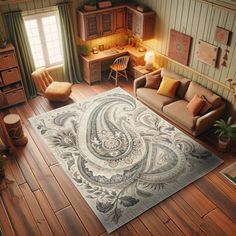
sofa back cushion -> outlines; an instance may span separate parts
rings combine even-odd
[[[177,89],[176,94],[179,98],[184,98],[186,92],[190,83],[190,80],[183,77],[179,75],[164,68],[162,68],[161,72],[161,76],[164,77],[164,76],[167,77],[174,79],[179,81],[179,85]]]
[[[215,108],[219,106],[221,102],[221,97],[215,94],[206,88],[203,87],[197,83],[193,81],[192,80],[189,86],[185,95],[185,100],[190,101],[196,95],[200,96],[204,96],[207,100],[207,101],[211,103],[213,108]]]
[[[163,95],[168,97],[175,98],[176,94],[177,87],[179,86],[179,82],[178,80],[174,80],[168,77],[164,76],[160,85],[159,89],[157,90],[157,94]]]
[[[162,78],[160,74],[157,74],[153,75],[147,75],[146,78],[146,82],[144,87],[146,88],[157,89],[159,88]]]

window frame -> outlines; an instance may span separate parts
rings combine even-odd
[[[39,32],[39,36],[42,48],[43,57],[45,64],[44,66],[39,66],[38,68],[35,64],[36,69],[44,67],[47,68],[55,66],[63,65],[64,63],[62,43],[61,34],[61,30],[59,16],[59,12],[56,10],[52,11],[50,11],[42,13],[39,13],[28,15],[23,16],[24,23],[28,20],[34,20],[34,18],[37,22]],[[47,46],[46,41],[42,18],[46,16],[48,17],[53,16],[55,16],[56,20],[57,29],[58,33],[59,45],[61,51],[62,59],[60,62],[52,63],[50,63]],[[27,34],[28,39],[30,40],[30,39]],[[31,46],[30,44],[30,49],[32,50]]]

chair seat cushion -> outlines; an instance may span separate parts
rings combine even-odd
[[[137,94],[137,98],[139,99],[146,104],[151,108],[155,110],[163,111],[162,110],[163,106],[168,104],[177,100],[177,98],[172,98],[165,96],[157,94],[157,90],[156,89],[142,88],[138,88],[136,92]]]
[[[192,116],[192,115],[188,110],[187,108],[188,102],[184,100],[179,100],[175,102],[174,102],[163,107],[163,112],[169,116],[172,119],[176,121],[185,127],[190,130],[194,130],[197,119],[201,116]]]
[[[71,94],[71,90],[72,84],[68,82],[58,82],[54,81],[48,86],[44,94],[44,96],[48,99],[52,101],[63,101],[67,100],[70,94]]]

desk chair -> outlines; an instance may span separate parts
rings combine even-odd
[[[126,74],[126,69],[128,64],[129,58],[129,56],[123,56],[121,57],[120,57],[116,59],[115,60],[111,66],[110,64],[110,70],[111,68],[110,73],[108,79],[109,80],[111,78],[115,79],[115,84],[117,87],[118,77],[122,76],[126,78],[126,80],[128,80],[127,73]],[[112,72],[115,71],[115,76],[116,77],[112,76]]]
[[[71,90],[72,84],[68,82],[58,82],[53,80],[53,79],[45,68],[42,68],[38,69],[32,73],[32,78],[39,93],[40,94],[42,95],[50,101],[57,101],[62,102],[66,101],[69,97],[71,93]]]

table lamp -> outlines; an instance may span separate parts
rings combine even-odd
[[[146,52],[144,59],[146,63],[145,68],[148,70],[152,70],[153,68],[153,64],[155,56],[154,52],[150,51]]]

